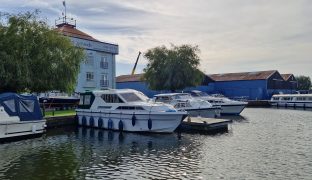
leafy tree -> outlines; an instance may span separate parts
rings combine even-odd
[[[200,61],[198,54],[199,50],[198,46],[185,45],[177,46],[171,45],[170,49],[164,46],[157,47],[148,50],[145,54],[145,56],[148,60],[147,66],[144,70],[144,74],[143,78],[147,83],[150,89],[157,90],[171,90],[172,92],[176,90],[183,89],[186,87],[195,86],[201,84],[203,80],[204,75],[198,68]]]
[[[76,79],[79,72],[80,63],[84,57],[83,50],[76,47],[71,43],[70,39],[58,33],[48,26],[46,22],[38,17],[39,11],[31,12],[16,15],[8,14],[2,14],[0,18],[0,92],[8,91],[19,92],[43,92],[53,90],[58,90],[66,92],[73,92],[76,83]]]
[[[296,78],[298,82],[298,90],[310,90],[312,86],[312,85],[310,77],[301,75],[302,76],[297,76]]]

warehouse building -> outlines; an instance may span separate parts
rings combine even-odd
[[[184,89],[183,91],[192,90],[200,90],[212,94],[222,94],[228,97],[233,98],[242,98],[252,100],[262,100],[269,99],[273,94],[284,93],[294,93],[297,86],[297,82],[295,78],[292,74],[288,74],[282,75],[276,70],[271,70],[269,71],[245,72],[234,73],[214,74],[206,75],[205,80],[202,85],[196,87],[192,87]],[[154,95],[162,92],[150,90],[142,79],[143,74],[138,74],[136,75],[123,75],[116,78],[117,84],[117,88],[128,88],[135,89],[141,91],[148,96],[151,97]]]

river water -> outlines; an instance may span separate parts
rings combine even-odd
[[[259,108],[246,108],[239,117],[227,117],[234,119],[229,132],[215,135],[188,134],[184,133],[180,136],[176,134],[143,134],[110,132],[103,130],[84,128],[67,128],[50,130],[43,137],[4,144],[0,144],[0,179],[302,179],[312,179],[312,112],[300,110]]]

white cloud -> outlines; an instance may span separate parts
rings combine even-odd
[[[156,46],[173,44],[196,44],[200,47],[202,60],[201,69],[208,73],[277,69],[284,73],[304,74],[312,76],[311,52],[312,46],[312,0],[259,0],[255,1],[245,0],[161,0],[152,1],[140,0],[88,1],[66,0],[68,13],[77,19],[77,27],[82,30],[103,41],[119,43],[120,53],[117,58],[119,62],[132,64],[137,55],[138,51],[143,51]],[[43,15],[48,17],[51,23],[62,13],[62,1],[25,0],[21,1],[4,0],[0,10],[13,12],[30,9],[40,8]],[[140,59],[141,64],[147,63],[145,59]]]

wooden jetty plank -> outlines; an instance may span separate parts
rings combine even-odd
[[[222,119],[209,118],[195,117],[187,117],[189,118],[184,119],[179,128],[180,131],[188,132],[201,133],[206,133],[208,134],[212,133],[227,132],[228,130],[228,124],[232,122],[232,120]]]

